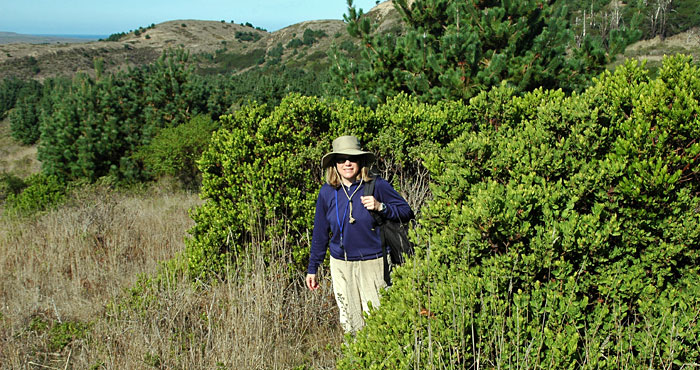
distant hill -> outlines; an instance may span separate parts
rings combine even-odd
[[[12,32],[0,32],[0,44],[20,43],[35,44],[46,44],[69,43],[81,43],[98,40],[100,36],[64,36],[42,35],[32,35],[20,34]]]
[[[26,39],[20,43],[0,43],[0,79],[11,76],[40,79],[60,75],[72,75],[80,71],[94,74],[94,59],[103,58],[105,71],[110,72],[152,62],[166,50],[172,48],[183,48],[189,51],[196,59],[201,69],[210,73],[239,72],[260,64],[284,64],[308,68],[320,68],[327,65],[327,52],[332,44],[349,46],[353,42],[345,29],[345,23],[340,20],[316,20],[303,22],[272,32],[234,23],[194,20],[173,20],[126,33],[118,41],[58,42],[35,43]],[[368,12],[384,29],[395,26],[399,19],[390,0],[378,5]]]

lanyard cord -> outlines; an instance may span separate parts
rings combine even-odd
[[[352,198],[357,192],[362,185],[364,179],[363,177],[360,181],[360,182],[356,188],[352,193],[353,194],[348,194],[348,189],[349,191],[352,185],[352,184],[348,186],[348,187],[347,191],[341,181],[340,187],[341,186],[345,194],[348,199],[349,217],[349,221],[351,224],[355,222],[355,218],[353,216],[353,207]],[[337,172],[339,178],[341,177],[336,167],[336,174]]]
[[[341,223],[339,215],[338,204],[338,190],[337,188],[335,193],[336,211],[336,217],[340,232],[340,244],[341,248],[344,248],[343,241],[343,231],[346,213],[347,214],[348,207],[344,210],[343,219],[342,223]],[[349,198],[348,200],[348,204],[350,202]]]
[[[344,211],[342,223],[340,220],[338,206],[338,190],[337,188],[335,194],[336,208],[336,215],[337,223],[339,227],[340,235],[340,245],[344,250],[343,239],[343,235],[345,219],[349,208],[350,210],[350,223],[356,222],[352,215],[352,198],[359,189],[364,179],[361,179],[360,182],[350,196],[342,183],[339,185],[342,187],[345,194],[348,199],[347,205]],[[336,167],[336,173],[340,176]],[[349,189],[351,185],[347,188]]]

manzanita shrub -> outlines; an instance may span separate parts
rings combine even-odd
[[[314,202],[313,196],[319,176],[313,168],[321,154],[321,133],[325,132],[331,119],[330,109],[314,98],[289,97],[270,112],[262,105],[251,104],[229,116],[222,117],[222,128],[214,134],[211,142],[198,164],[203,174],[201,196],[206,202],[191,214],[196,224],[190,232],[192,236],[187,245],[187,256],[191,274],[194,279],[224,272],[231,259],[245,251],[245,246],[254,241],[270,251],[274,240],[291,239],[293,244],[300,244],[303,239],[308,237],[307,230],[311,221]]]
[[[700,361],[700,277],[700,173],[700,72],[688,57],[678,56],[666,59],[656,79],[650,79],[643,65],[630,61],[613,72],[603,73],[585,92],[568,96],[560,91],[537,90],[520,97],[504,86],[483,93],[469,101],[462,133],[439,151],[428,152],[423,157],[431,175],[433,200],[421,211],[420,227],[413,233],[419,245],[416,257],[396,270],[393,287],[385,293],[381,306],[369,315],[366,328],[349,341],[338,364],[338,369],[479,368],[661,368],[697,366]]]

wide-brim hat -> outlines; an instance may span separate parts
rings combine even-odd
[[[374,161],[375,157],[373,153],[361,150],[359,140],[354,136],[341,136],[332,141],[332,151],[324,155],[321,160],[322,168],[330,167],[333,163],[333,159],[337,155],[360,156],[363,164],[368,165]]]

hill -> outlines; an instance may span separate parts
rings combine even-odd
[[[116,41],[96,41],[76,43],[72,40],[54,39],[38,44],[29,41],[4,43],[0,41],[0,79],[7,77],[32,78],[40,80],[59,75],[70,76],[78,72],[94,73],[94,61],[102,58],[105,72],[111,72],[152,62],[169,48],[184,48],[195,56],[200,69],[203,73],[227,73],[244,71],[257,65],[281,64],[312,69],[324,68],[328,64],[327,53],[332,44],[350,51],[359,52],[356,41],[348,35],[343,20],[312,20],[299,23],[271,32],[240,24],[212,21],[190,20],[172,20],[126,33]],[[664,39],[643,40],[628,47],[624,55],[619,56],[611,68],[626,58],[647,59],[650,66],[658,65],[664,54],[684,53],[693,55],[696,61],[700,56],[700,29],[696,28]],[[401,22],[391,0],[379,4],[366,13],[378,25],[377,32],[400,32]],[[0,40],[22,40],[7,33],[0,33]]]
[[[60,75],[70,75],[80,72],[94,73],[94,60],[102,58],[106,72],[121,70],[134,66],[150,63],[160,56],[165,49],[183,48],[196,55],[201,68],[213,72],[231,72],[244,70],[253,66],[266,63],[283,63],[313,68],[323,64],[331,44],[342,45],[352,41],[345,29],[345,23],[340,20],[315,20],[298,23],[273,32],[238,24],[213,21],[189,20],[173,20],[126,33],[117,41],[98,41],[78,43],[65,42],[36,44],[26,42],[0,44],[0,78],[11,77],[42,79]],[[380,24],[380,31],[394,26],[398,20],[390,0],[378,5],[367,13]]]

